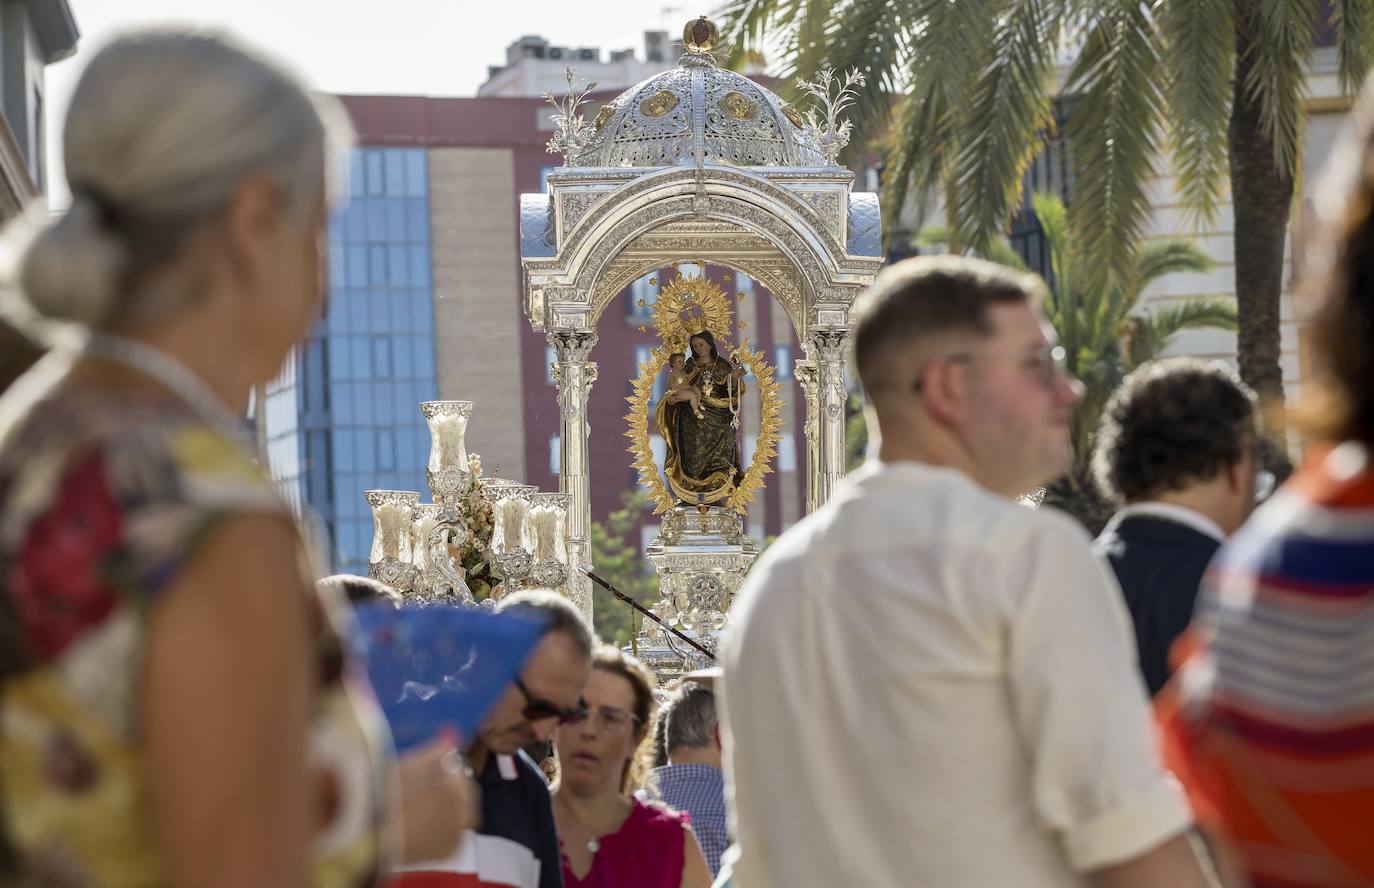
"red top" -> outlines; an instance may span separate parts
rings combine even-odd
[[[602,836],[599,848],[594,855],[591,868],[583,879],[579,879],[572,873],[566,853],[562,857],[562,871],[565,888],[622,888],[627,885],[636,888],[679,888],[683,874],[687,833],[690,818],[687,814],[643,804],[637,800],[632,800],[633,809],[617,833]]]

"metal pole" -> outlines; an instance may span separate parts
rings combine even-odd
[[[712,652],[694,640],[666,622],[636,601],[590,570],[585,570],[586,575],[617,598],[629,604],[636,610],[653,620],[670,633],[676,636],[696,650],[708,657],[714,662],[715,656]]]

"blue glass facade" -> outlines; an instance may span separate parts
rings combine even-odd
[[[289,498],[298,499],[318,511],[332,539],[333,570],[364,574],[372,535],[371,515],[361,492],[376,488],[423,490],[429,438],[417,404],[436,397],[427,158],[424,149],[358,148],[351,157],[348,205],[330,223],[330,296],[325,316],[266,397],[267,444],[273,471]]]

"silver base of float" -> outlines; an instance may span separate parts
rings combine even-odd
[[[654,614],[713,653],[728,628],[728,610],[759,550],[756,542],[745,533],[743,517],[720,506],[703,507],[679,505],[663,515],[659,534],[647,548],[645,555],[660,576],[661,601],[652,608]],[[668,682],[684,673],[711,666],[712,660],[651,620],[645,619],[633,646],[639,658],[655,670],[661,682]]]

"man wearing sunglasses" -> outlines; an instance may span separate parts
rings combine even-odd
[[[581,696],[589,675],[594,636],[578,611],[565,599],[553,592],[520,592],[504,598],[497,610],[543,621],[548,628],[516,680],[478,730],[476,738],[463,752],[480,785],[482,822],[448,859],[409,866],[388,888],[561,888],[561,867],[558,842],[548,786],[537,764],[522,749],[550,739],[558,725],[580,720],[587,712]]]
[[[983,262],[944,256],[908,260],[886,270],[854,307],[854,365],[864,389],[871,446],[869,463],[849,475],[822,508],[782,535],[755,565],[736,601],[722,651],[726,770],[737,844],[725,857],[737,884],[746,888],[822,885],[1066,888],[1072,886],[1201,888],[1205,877],[1188,843],[1189,811],[1153,749],[1149,706],[1136,670],[1121,596],[1082,528],[1062,513],[1019,507],[1016,497],[1062,473],[1070,464],[1070,412],[1081,390],[1059,365],[1061,354],[1038,309],[1043,287],[1035,278]]]

